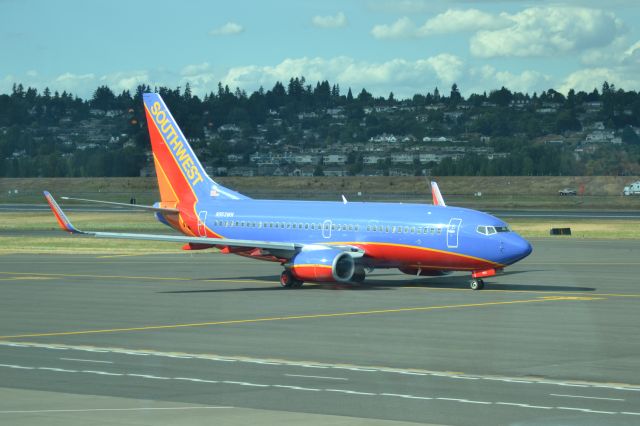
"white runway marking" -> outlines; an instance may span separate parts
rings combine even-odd
[[[350,379],[338,377],[318,376],[309,375],[289,374],[283,374],[286,376],[291,377],[312,378],[322,379],[333,380],[342,380],[347,381]]]
[[[264,388],[277,388],[298,391],[331,392],[357,396],[389,397],[429,401],[435,400],[466,404],[499,405],[534,409],[574,411],[588,414],[625,415],[640,416],[638,412],[594,410],[585,408],[557,406],[558,407],[540,406],[515,402],[496,402],[471,400],[463,398],[439,397],[433,397],[405,394],[383,393],[367,392],[348,389],[335,389],[329,388],[321,389],[287,385],[275,384],[253,383],[241,381],[219,381],[196,378],[174,377],[166,377],[147,374],[127,373],[113,373],[104,371],[84,370],[80,371],[38,366],[34,367],[9,364],[0,364],[0,367],[28,370],[43,370],[64,373],[82,373],[112,376],[123,376],[154,380],[176,380],[223,385],[231,385]],[[207,406],[209,407],[183,407],[112,409],[53,410],[24,410],[0,411],[0,414],[21,413],[72,412],[146,410],[195,409],[218,408],[234,408],[232,407]],[[553,396],[583,398],[584,396],[557,394],[549,394]],[[595,397],[584,397],[585,398],[624,401],[620,399]]]
[[[102,347],[56,344],[13,342],[0,341],[0,346],[10,346],[20,348],[35,348],[106,353],[111,353],[127,355],[135,355],[204,360],[216,362],[239,362],[279,366],[280,365],[308,368],[346,370],[360,372],[366,372],[439,377],[453,379],[486,380],[527,385],[532,384],[584,388],[602,388],[626,391],[635,391],[640,392],[640,386],[631,384],[606,384],[595,382],[577,382],[548,379],[526,378],[471,374],[466,374],[459,372],[438,371],[384,367],[374,367],[354,365],[335,364],[306,361],[296,361],[277,359],[265,359],[245,357],[228,357],[215,354],[203,354],[168,352],[145,350],[136,350],[121,348]]]
[[[595,399],[598,400],[621,401],[626,401],[625,399],[615,398],[596,397],[584,396],[576,395],[556,394],[552,394],[554,393],[548,395],[554,396],[572,398]]]
[[[40,410],[18,410],[0,411],[0,414],[10,414],[33,413],[56,413],[79,412],[90,412],[113,411],[131,411],[174,410],[187,410],[210,409],[231,409],[236,407],[226,406],[204,406],[202,407],[147,407],[125,408],[106,408],[84,409],[62,409]]]
[[[100,363],[108,364],[112,364],[114,363],[110,361],[92,360],[86,359],[66,358],[58,358],[61,360],[73,361],[80,362]]]
[[[81,371],[81,372],[90,374],[94,374],[112,376],[122,376],[125,374],[117,373],[113,373],[101,371],[85,370]]]

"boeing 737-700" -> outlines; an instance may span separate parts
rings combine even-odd
[[[51,195],[45,191],[45,196],[61,228],[71,233],[95,237],[180,242],[186,250],[217,248],[222,252],[280,263],[284,269],[280,278],[281,286],[288,288],[300,287],[305,282],[329,282],[352,283],[364,281],[367,272],[377,268],[396,268],[407,274],[417,276],[439,276],[455,271],[471,272],[470,289],[483,289],[483,279],[528,256],[532,250],[531,245],[501,220],[491,215],[470,209],[447,206],[436,184],[432,183],[433,205],[417,204],[359,202],[341,202],[253,199],[218,184],[208,176],[159,94],[148,93],[143,95],[146,116],[161,200],[152,206],[124,205],[154,212],[156,219],[177,231],[182,235],[162,235],[83,231],[74,227]]]

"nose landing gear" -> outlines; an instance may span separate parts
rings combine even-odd
[[[484,288],[484,281],[481,279],[477,278],[473,278],[470,282],[470,288],[473,290],[480,290]]]

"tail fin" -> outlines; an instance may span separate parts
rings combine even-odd
[[[433,203],[433,205],[437,205],[439,206],[446,207],[446,205],[436,182],[432,180],[431,184]]]
[[[207,199],[234,200],[248,199],[248,197],[219,185],[208,176],[171,114],[160,95],[155,93],[144,93],[143,98],[145,107],[147,123],[152,147],[154,162],[163,206],[175,207],[179,203],[185,203],[189,204]]]

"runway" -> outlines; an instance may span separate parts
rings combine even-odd
[[[640,420],[640,342],[638,335],[640,292],[635,277],[640,265],[638,242],[560,239],[533,240],[534,254],[491,280],[484,291],[468,291],[466,275],[419,279],[389,271],[375,271],[363,285],[306,285],[300,290],[281,290],[277,282],[280,266],[227,255],[209,253],[130,256],[46,255],[11,254],[0,257],[0,423],[13,424],[155,424],[402,424],[406,422],[455,425],[538,424],[637,424]]]

